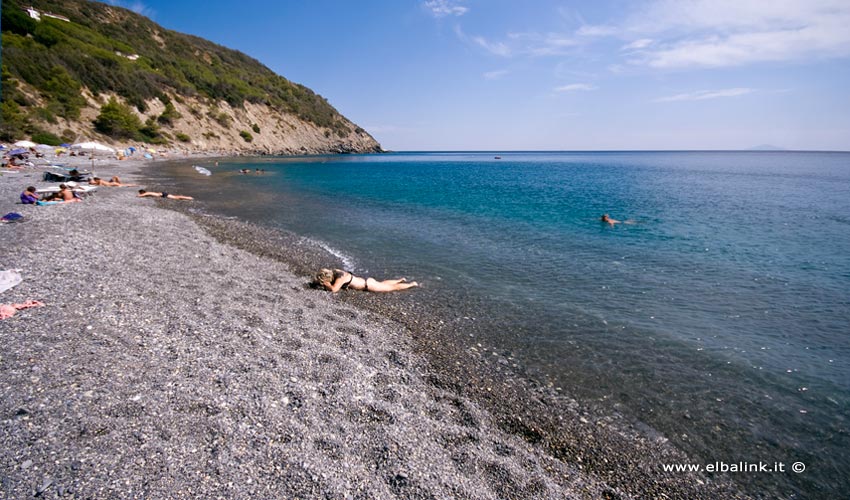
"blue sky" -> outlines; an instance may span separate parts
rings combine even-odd
[[[460,0],[313,0],[307,1],[111,0],[147,16],[167,28],[199,36],[250,55],[278,73],[323,95],[343,114],[372,133],[387,150],[579,150],[640,149],[745,149],[765,143],[789,149],[850,150],[850,3],[846,0],[652,0],[648,1]]]

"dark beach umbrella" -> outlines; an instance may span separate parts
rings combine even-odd
[[[18,148],[12,150],[7,153],[13,156],[24,154],[26,154],[30,151],[24,148]]]
[[[65,148],[69,148],[70,146],[71,145],[67,143],[63,143],[58,146]]]

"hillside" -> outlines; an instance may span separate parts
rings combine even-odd
[[[167,145],[183,149],[245,153],[308,153],[381,151],[380,146],[367,132],[344,117],[323,98],[306,87],[283,78],[247,55],[215,44],[204,39],[167,30],[148,19],[123,8],[85,0],[2,0],[2,121],[0,125],[0,140],[10,141],[26,137],[47,144],[94,139],[120,147],[130,142]],[[30,7],[39,13],[36,20],[27,11]]]

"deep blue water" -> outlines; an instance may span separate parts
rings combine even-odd
[[[646,423],[704,462],[727,461],[805,462],[808,471],[743,478],[761,492],[811,498],[849,490],[850,446],[850,153],[784,152],[629,152],[533,153],[422,153],[221,161],[209,178],[198,176],[187,164],[166,171],[181,192],[199,197],[206,209],[309,236],[341,255],[355,272],[381,277],[404,276],[421,281],[431,294],[462,297],[476,309],[447,320],[480,322],[491,345],[507,348],[529,366],[548,375],[568,393],[590,403],[614,409]],[[611,227],[599,221],[601,213],[632,222]],[[265,175],[239,175],[238,168],[265,168]]]

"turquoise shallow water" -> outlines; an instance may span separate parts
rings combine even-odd
[[[175,190],[202,199],[205,209],[308,236],[335,252],[356,272],[378,276],[402,275],[424,282],[431,296],[452,297],[469,306],[456,313],[477,323],[492,344],[505,348],[582,400],[623,412],[648,424],[704,462],[725,461],[805,462],[808,471],[732,478],[759,492],[810,498],[848,491],[850,434],[850,154],[790,152],[636,152],[530,153],[414,153],[221,161],[210,177],[199,176],[189,165],[177,165],[164,172]],[[605,213],[634,223],[610,227],[597,219]],[[239,175],[239,168],[264,168],[264,175]]]

